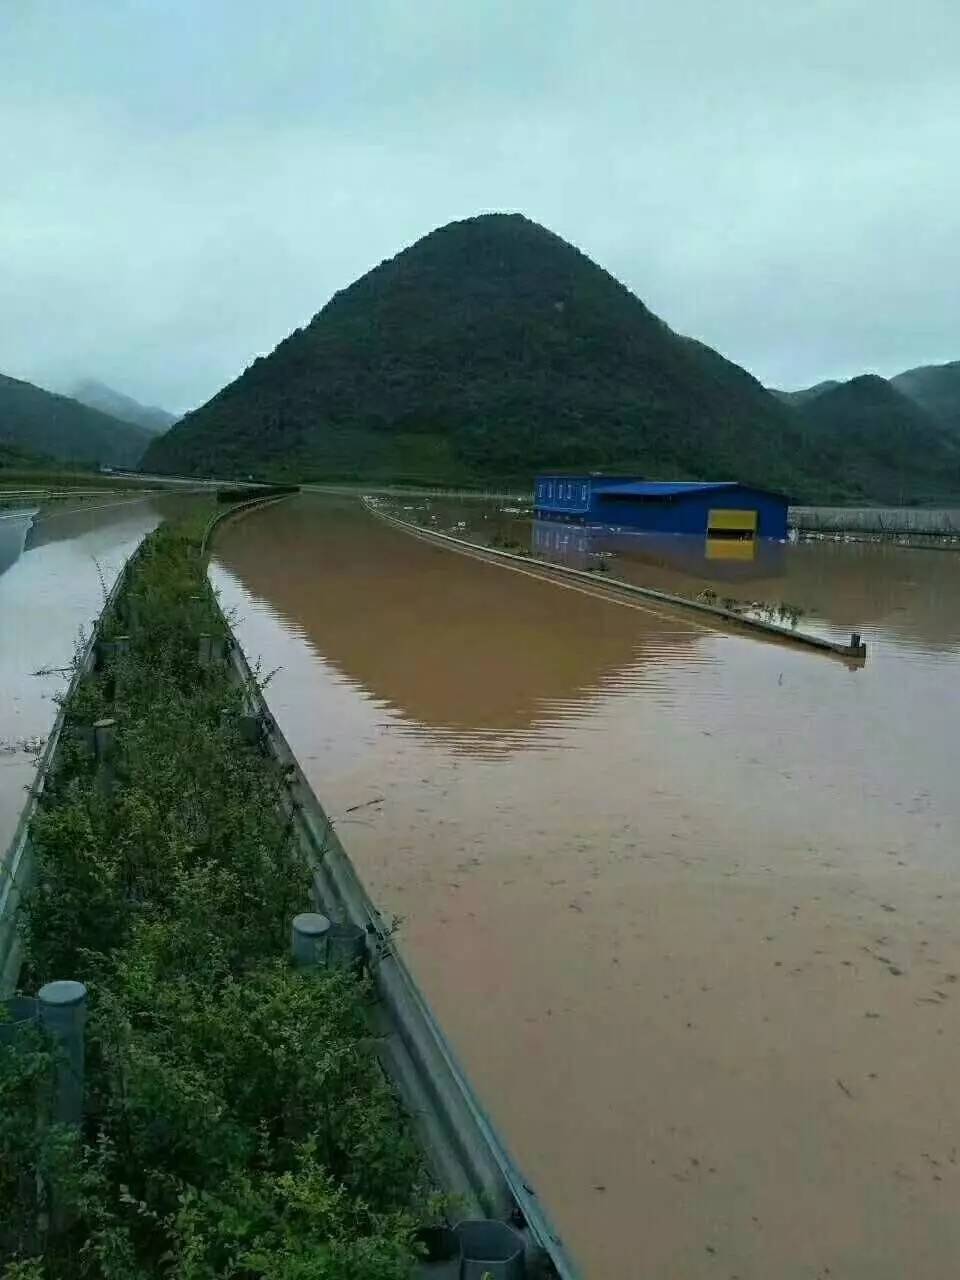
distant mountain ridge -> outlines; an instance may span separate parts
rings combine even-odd
[[[68,390],[68,396],[82,404],[113,417],[142,427],[154,434],[162,434],[177,420],[177,416],[155,406],[146,406],[129,396],[97,380],[88,378],[79,381]]]
[[[816,451],[820,468],[839,471],[850,481],[884,501],[898,503],[910,500],[935,501],[940,494],[960,496],[960,435],[955,436],[915,402],[882,377],[868,373],[842,383],[824,384],[798,402],[796,411],[805,424],[807,445]],[[904,463],[911,463],[909,474]]]
[[[826,392],[834,389],[843,384],[837,380],[826,380],[807,388],[791,391],[787,391],[772,389],[772,393],[785,402],[794,405],[799,405]]]
[[[826,401],[826,413],[808,412],[805,396],[773,395],[744,370],[707,346],[675,333],[620,282],[558,236],[518,214],[488,214],[440,227],[336,294],[311,321],[150,445],[143,465],[163,471],[326,479],[383,479],[438,483],[527,482],[538,468],[609,469],[676,478],[736,478],[810,500],[888,500],[897,492],[922,501],[951,489],[960,494],[960,471],[926,416],[913,421],[917,439],[889,427],[883,447],[875,450],[857,415],[862,389],[832,401],[844,388],[827,386],[811,397],[810,406]]]
[[[30,383],[0,374],[0,444],[61,461],[92,465],[134,467],[138,465],[149,442],[155,437],[142,427],[118,420],[67,397],[48,392]]]
[[[960,360],[940,365],[922,366],[905,371],[890,380],[893,386],[912,400],[943,425],[960,435]]]

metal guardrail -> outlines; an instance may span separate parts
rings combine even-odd
[[[496,548],[484,546],[407,521],[381,510],[376,502],[364,496],[360,502],[372,516],[411,535],[458,551],[484,561],[519,568],[544,580],[571,579],[589,583],[592,591],[609,599],[624,595],[643,598],[718,618],[735,627],[759,634],[761,638],[775,639],[842,657],[860,663],[866,658],[866,648],[857,632],[852,635],[850,644],[843,644],[749,617],[734,611],[700,601],[623,581],[600,578],[595,574],[531,556],[517,554]]]
[[[264,747],[283,769],[287,778],[285,809],[313,874],[315,907],[333,920],[361,927],[366,934],[368,956],[380,999],[375,1012],[382,1065],[400,1094],[411,1117],[437,1183],[447,1193],[457,1197],[463,1216],[498,1217],[521,1229],[528,1244],[528,1276],[580,1280],[581,1275],[532,1185],[521,1171],[471,1087],[467,1077],[429,1005],[399,953],[390,928],[368,896],[337,835],[265,701],[239,644],[227,625],[229,657],[237,680],[246,690],[247,712],[260,722]]]

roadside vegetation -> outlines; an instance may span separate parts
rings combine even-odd
[[[34,460],[14,456],[11,451],[0,448],[0,501],[6,496],[15,497],[21,494],[45,498],[62,494],[80,493],[139,491],[147,490],[170,491],[170,486],[149,478],[126,474],[103,473],[96,469],[70,468],[52,461]]]
[[[67,707],[61,750],[33,828],[38,878],[25,910],[23,990],[32,993],[49,979],[79,979],[89,990],[85,1115],[80,1133],[49,1122],[51,1053],[40,1040],[24,1033],[13,1048],[0,1046],[0,1274],[4,1280],[140,1280],[158,1275],[177,1280],[399,1280],[412,1274],[412,1235],[429,1209],[421,1160],[398,1102],[380,1071],[365,1015],[370,980],[351,970],[296,971],[287,960],[290,918],[308,907],[309,879],[276,801],[285,782],[278,769],[241,733],[242,692],[230,682],[225,662],[200,663],[201,634],[224,640],[226,628],[207,582],[197,526],[163,526],[147,540],[102,628],[104,641],[129,636],[101,670],[84,679]],[[91,725],[106,716],[115,721],[113,747],[99,762],[90,747]]]

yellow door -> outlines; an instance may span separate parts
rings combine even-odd
[[[751,538],[757,534],[757,510],[732,509],[711,509],[708,516],[708,536]]]

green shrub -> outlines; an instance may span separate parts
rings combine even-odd
[[[164,526],[147,540],[104,624],[105,637],[130,636],[127,652],[82,681],[68,707],[63,744],[32,829],[38,878],[24,909],[25,988],[61,977],[80,978],[90,989],[84,1131],[77,1136],[37,1122],[37,1098],[48,1097],[49,1056],[39,1041],[26,1055],[0,1051],[0,1194],[17,1221],[0,1243],[4,1280],[144,1277],[398,1280],[412,1269],[411,1233],[427,1206],[421,1160],[400,1107],[372,1051],[365,1006],[372,996],[366,979],[346,971],[297,972],[285,960],[290,917],[308,904],[309,879],[278,800],[285,782],[277,765],[243,740],[235,723],[243,692],[230,682],[225,662],[202,667],[197,656],[201,632],[223,638],[227,630],[207,584],[195,531]],[[70,1228],[36,1247],[37,1173],[42,1187],[54,1186]],[[118,724],[108,773],[93,759],[88,728],[108,713]]]

